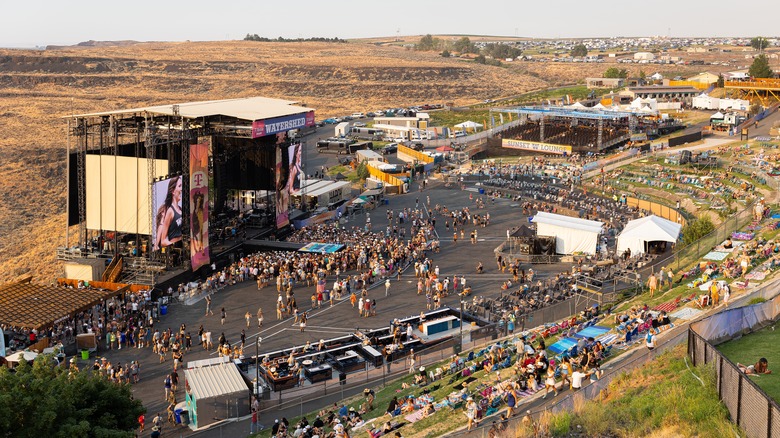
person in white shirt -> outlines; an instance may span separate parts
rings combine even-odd
[[[391,282],[389,278],[388,278],[385,283],[386,293],[386,297],[389,296],[389,292],[391,284]]]
[[[571,379],[572,381],[572,389],[576,391],[582,388],[582,384],[584,379],[589,375],[578,370],[577,370],[572,373]]]

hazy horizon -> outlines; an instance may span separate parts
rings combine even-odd
[[[612,2],[581,2],[573,0],[560,0],[550,12],[504,0],[498,0],[487,7],[463,0],[396,1],[390,4],[365,3],[357,5],[353,2],[299,0],[293,8],[281,3],[266,4],[245,0],[237,0],[227,8],[202,0],[193,0],[187,3],[140,0],[118,13],[116,8],[107,9],[105,3],[92,0],[78,1],[78,9],[69,3],[44,0],[43,5],[15,2],[3,6],[7,22],[0,30],[0,46],[10,48],[31,48],[52,45],[72,45],[87,41],[209,41],[240,40],[248,33],[270,38],[340,37],[344,39],[407,36],[430,34],[447,35],[464,35],[550,39],[670,36],[675,38],[772,36],[776,29],[776,17],[780,15],[780,2],[761,6],[761,13],[751,15],[751,20],[724,21],[723,16],[733,8],[733,2],[711,0],[705,9],[695,4],[677,4],[674,8],[660,7],[641,11],[615,10]],[[723,31],[712,30],[720,25]]]

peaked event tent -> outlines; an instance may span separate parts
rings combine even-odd
[[[537,224],[537,236],[554,236],[556,241],[556,253],[561,254],[569,254],[578,253],[595,254],[599,235],[603,226],[602,222],[587,220],[561,215],[543,212],[538,212],[531,221]]]
[[[476,130],[478,128],[482,128],[483,126],[484,125],[471,121],[468,121],[454,125],[454,127],[459,128],[468,129],[472,129]]]
[[[617,254],[623,253],[626,249],[630,249],[632,255],[644,253],[646,243],[655,241],[676,242],[678,238],[682,225],[654,215],[651,215],[628,222],[617,238]]]

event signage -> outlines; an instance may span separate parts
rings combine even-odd
[[[281,229],[289,224],[289,189],[288,185],[289,177],[289,164],[284,162],[281,148],[276,148],[276,188],[275,192],[276,198],[276,225],[277,229]]]
[[[303,114],[298,114],[269,119],[257,120],[252,123],[252,138],[257,138],[265,136],[305,127],[315,126],[314,111],[310,111]]]
[[[525,150],[557,154],[572,154],[572,147],[569,145],[564,145],[544,143],[512,139],[502,139],[502,147],[507,148]]]
[[[208,206],[209,202],[208,177],[208,143],[190,145],[190,206],[191,218],[190,223],[191,239],[190,243],[191,267],[194,272],[201,267],[210,263],[208,232]]]
[[[647,133],[641,132],[643,133],[637,133],[631,134],[630,139],[631,142],[643,141],[647,141],[648,137],[647,138]]]

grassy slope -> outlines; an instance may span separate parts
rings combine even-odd
[[[564,437],[580,425],[586,436],[601,436],[634,437],[640,436],[663,437],[677,436],[682,437],[718,437],[744,435],[729,421],[727,409],[717,399],[714,369],[701,367],[692,370],[706,383],[704,387],[688,370],[684,361],[685,346],[679,346],[644,367],[618,377],[609,387],[608,395],[601,401],[589,401],[574,412],[557,414],[549,420],[550,435]]]
[[[776,367],[780,362],[780,351],[777,347],[777,342],[780,337],[780,332],[773,330],[774,326],[772,326],[735,340],[730,341],[718,346],[719,350],[734,363],[755,364],[760,357],[766,357],[770,366],[769,369],[774,371],[772,375],[751,376],[752,380],[776,401],[780,401],[780,375],[776,374],[780,372]]]

